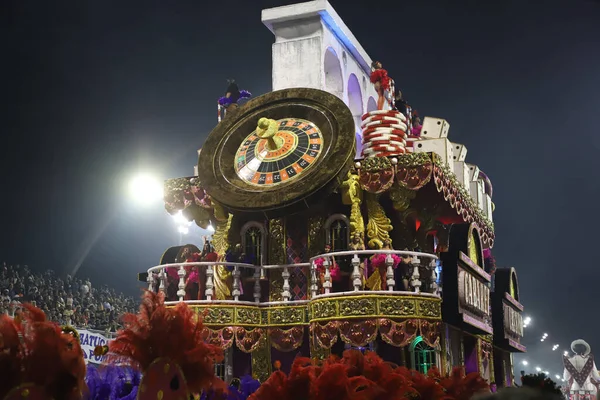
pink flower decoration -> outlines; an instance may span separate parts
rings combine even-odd
[[[373,256],[372,256],[370,260],[371,261],[370,265],[372,270],[378,269],[381,268],[386,267],[386,261],[387,255],[385,254],[377,254]],[[393,263],[392,266],[395,269],[399,265],[401,261],[401,257],[398,256],[394,254],[392,254]]]
[[[188,279],[188,283],[199,283],[199,275],[198,271],[194,270],[189,274]]]
[[[339,267],[336,262],[330,270],[331,279],[334,281],[339,281],[341,278],[341,271]]]

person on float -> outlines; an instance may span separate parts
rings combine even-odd
[[[23,304],[21,312],[13,319],[6,315],[0,316],[0,399],[9,400],[27,399],[42,400],[80,400],[86,393],[85,377],[86,367],[77,331],[71,328],[63,329],[55,323],[48,321],[43,311],[29,304]]]
[[[329,263],[330,283],[337,281],[341,278],[341,274],[340,269],[336,261],[334,255],[330,257],[323,257],[317,258],[314,262],[316,266],[317,278],[321,284],[319,293],[324,294],[325,292],[324,287],[326,270],[324,264],[326,258]],[[331,244],[327,243],[324,247],[323,254],[325,255],[331,252],[332,248]]]
[[[412,114],[411,130],[410,135],[413,137],[417,137],[417,138],[421,136],[422,124],[421,120],[416,110]]]
[[[573,400],[579,400],[579,391],[584,391],[588,393],[592,400],[596,400],[597,390],[595,383],[600,382],[600,376],[597,369],[591,349],[588,343],[581,339],[572,342],[571,349],[575,354],[571,357],[567,356],[563,356],[564,371],[563,376],[564,380],[568,383],[569,389],[574,395]]]
[[[218,102],[218,103],[228,111],[234,111],[238,106],[238,100],[246,98],[250,98],[251,96],[250,92],[243,90],[240,91],[238,86],[234,79],[228,79],[228,85],[225,96],[221,97]]]
[[[378,110],[382,110],[386,109],[386,94],[391,88],[391,80],[386,70],[382,68],[382,64],[378,61],[374,61],[371,66],[372,71],[370,76],[370,80],[373,85],[378,96],[377,106]]]
[[[382,253],[373,255],[370,259],[370,264],[371,274],[367,280],[367,286],[369,289],[374,291],[387,290],[387,258],[388,254]],[[393,250],[391,238],[384,238],[381,250]],[[394,254],[391,254],[392,260],[392,268],[395,269],[400,263],[400,257]]]
[[[410,291],[410,287],[409,284],[412,271],[412,256],[405,254],[400,255],[401,260],[398,266],[394,272],[394,276],[399,290]],[[411,250],[405,247],[403,251],[407,252]],[[403,288],[400,288],[399,283],[402,283]]]

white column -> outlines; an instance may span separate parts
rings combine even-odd
[[[177,294],[179,298],[179,301],[183,301],[186,293],[185,290],[185,276],[186,274],[185,269],[183,265],[181,265],[178,272],[179,279],[178,290]]]
[[[360,291],[360,290],[362,286],[362,277],[360,271],[360,260],[357,254],[354,254],[354,255],[351,262],[353,267],[353,271],[352,275],[354,291]]]
[[[290,278],[289,268],[287,266],[283,268],[282,276],[283,280],[282,295],[283,301],[289,301],[291,297],[290,288],[289,278]]]
[[[234,301],[238,301],[241,293],[240,290],[240,271],[238,266],[235,266],[233,272],[233,289],[232,294]]]
[[[329,257],[325,257],[324,260],[323,265],[325,269],[323,286],[325,295],[326,294],[330,294],[331,288],[332,287],[330,270],[331,262],[329,261]]]
[[[394,278],[393,265],[394,261],[392,256],[391,253],[386,256],[385,264],[386,262],[386,275],[387,281],[386,281],[389,292],[394,290],[395,282]]]
[[[214,272],[213,265],[209,265],[207,266],[206,277],[206,284],[205,295],[207,300],[212,300],[212,296],[214,295],[214,280],[213,282]]]

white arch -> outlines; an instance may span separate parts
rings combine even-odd
[[[370,96],[368,99],[367,106],[367,112],[369,112],[377,110],[377,103],[374,97]]]
[[[340,220],[346,224],[347,228],[346,232],[347,238],[347,243],[350,244],[350,222],[347,216],[343,214],[333,214],[327,218],[324,225],[326,234],[326,243],[330,243],[331,239],[330,229],[332,224],[337,221]]]
[[[328,47],[325,52],[323,63],[325,76],[325,84],[326,90],[342,99],[343,99],[344,87],[344,82],[341,64],[336,52],[332,47]]]
[[[356,137],[356,158],[360,158],[362,153],[362,137],[360,125],[361,125],[361,118],[364,113],[363,110],[363,106],[362,91],[358,77],[353,72],[349,76],[347,85],[348,99],[348,106],[354,116]]]
[[[260,264],[258,265],[264,265],[264,261],[265,253],[267,248],[266,246],[267,234],[266,227],[262,223],[255,221],[249,221],[243,225],[240,231],[241,238],[242,244],[242,248],[245,249],[246,247],[246,238],[245,233],[251,228],[258,228],[261,233],[261,259],[257,260]]]

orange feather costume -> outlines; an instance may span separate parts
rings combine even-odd
[[[5,400],[20,399],[54,399],[75,400],[81,398],[86,388],[85,382],[86,368],[82,350],[77,337],[69,333],[65,333],[58,325],[47,320],[45,315],[41,310],[30,305],[24,305],[22,313],[14,319],[4,315],[0,319],[0,397]]]
[[[222,351],[217,347],[205,343],[202,337],[203,325],[196,312],[183,303],[168,309],[164,304],[164,295],[146,291],[138,314],[126,314],[123,318],[125,328],[117,334],[116,338],[109,343],[107,361],[128,364],[140,370],[143,374],[138,394],[138,400],[153,399],[189,399],[191,394],[196,394],[209,389],[218,391],[227,389],[225,384],[214,375],[214,363],[222,360]]]

